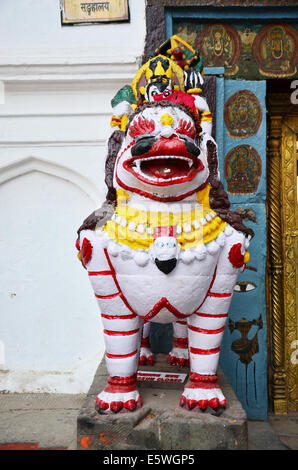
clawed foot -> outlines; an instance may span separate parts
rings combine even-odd
[[[188,349],[178,348],[180,347],[174,347],[168,355],[168,359],[167,360],[170,365],[177,365],[181,367],[189,366],[189,362]]]
[[[106,388],[97,396],[96,400],[95,409],[101,414],[108,414],[113,413],[133,411],[138,408],[141,408],[142,404],[141,398],[137,389],[136,380],[128,380],[132,378],[110,377]],[[126,379],[128,383],[124,383]]]
[[[150,348],[146,347],[141,347],[140,351],[139,364],[140,365],[154,365],[155,361],[155,355],[151,352]]]
[[[206,376],[201,380],[197,379],[196,381],[189,380],[186,385],[183,393],[180,400],[180,406],[186,409],[195,411],[198,410],[205,411],[209,407],[214,410],[217,411],[225,409],[226,405],[226,401],[224,396],[218,384],[217,377],[215,374],[215,376]],[[209,377],[210,380],[206,379]]]

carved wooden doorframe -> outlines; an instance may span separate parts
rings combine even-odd
[[[268,110],[267,170],[267,179],[268,183],[267,194],[268,234],[267,303],[268,308],[269,392],[269,397],[274,413],[283,414],[298,410],[298,367],[293,347],[297,349],[298,332],[297,295],[297,252],[298,240],[297,209],[297,146],[298,124],[298,106],[290,104],[290,93],[280,93],[269,94],[267,106]]]

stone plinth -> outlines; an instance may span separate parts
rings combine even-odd
[[[110,415],[99,415],[94,408],[96,395],[105,387],[108,375],[104,358],[97,371],[85,401],[77,418],[77,449],[104,450],[205,450],[227,449],[242,450],[247,449],[247,423],[246,414],[222,372],[218,374],[220,383],[227,401],[227,408],[219,415],[211,411],[201,412],[193,412],[182,409],[179,405],[180,398],[184,384],[174,383],[139,382],[140,390],[143,403],[143,407],[137,411]],[[188,373],[188,369],[168,365],[166,361],[167,355],[158,354],[155,366],[141,366],[140,370],[145,371],[160,372],[167,371],[173,373]]]

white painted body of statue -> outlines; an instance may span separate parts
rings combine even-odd
[[[115,212],[106,223],[91,230],[83,226],[79,234],[79,248],[100,308],[104,330],[107,366],[110,376],[108,386],[97,396],[96,407],[100,413],[133,410],[141,405],[136,379],[139,357],[151,358],[152,354],[146,341],[150,321],[175,324],[172,357],[190,362],[190,376],[181,398],[180,405],[189,409],[225,406],[225,399],[217,381],[217,370],[221,343],[233,291],[240,270],[245,265],[250,237],[239,231],[220,218],[210,204],[211,180],[219,180],[216,157],[216,145],[210,136],[199,137],[196,122],[191,113],[175,103],[146,103],[131,116],[116,160],[113,180],[118,196]]]

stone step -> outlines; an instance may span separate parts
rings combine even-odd
[[[99,415],[95,409],[95,402],[96,396],[106,385],[108,375],[105,364],[104,358],[97,371],[85,401],[79,413],[77,420],[77,448],[93,450],[169,450],[243,450],[247,449],[247,419],[246,414],[221,370],[218,373],[220,385],[227,400],[227,408],[219,414],[212,411],[200,412],[187,411],[179,406],[180,397],[183,389],[183,384],[172,382],[165,383],[151,382],[139,382],[139,386],[143,404],[142,408],[132,412],[109,415]],[[188,373],[188,369],[168,365],[166,361],[167,355],[159,354],[154,366],[141,366],[140,371],[179,373]]]

